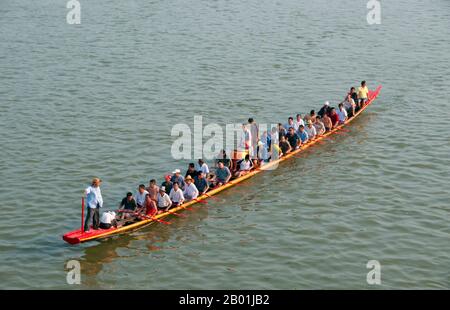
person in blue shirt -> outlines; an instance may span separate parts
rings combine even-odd
[[[307,143],[309,138],[307,132],[305,130],[304,126],[302,125],[299,126],[298,136],[300,137],[302,144]]]
[[[93,178],[91,185],[85,191],[87,206],[87,212],[85,221],[84,226],[84,231],[87,232],[90,230],[90,222],[94,223],[93,224],[93,229],[95,230],[99,229],[100,222],[99,221],[99,210],[103,205],[103,201],[101,193],[100,186],[102,180],[98,178]]]

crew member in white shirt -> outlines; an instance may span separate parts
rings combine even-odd
[[[158,213],[165,212],[163,211],[168,211],[172,205],[172,202],[169,196],[166,192],[165,186],[161,186],[157,195],[157,201]]]
[[[199,159],[198,162],[197,167],[197,171],[200,172],[205,173],[203,174],[208,175],[210,171],[209,172],[209,168],[207,164],[201,159]]]
[[[169,196],[172,203],[172,206],[175,207],[181,205],[184,201],[185,200],[183,192],[180,188],[178,183],[176,182],[175,182],[171,191],[170,192]],[[190,176],[187,177],[191,178]],[[186,188],[186,183],[185,186]]]
[[[149,193],[145,188],[145,186],[144,184],[140,184],[138,188],[138,191],[136,195],[135,196],[135,200],[138,208],[143,208],[145,205],[146,196],[150,194]]]
[[[296,116],[296,120],[294,122],[294,129],[296,133],[299,129],[300,125],[301,125],[305,126],[304,121],[301,114],[297,114]]]
[[[197,198],[199,193],[197,188],[193,182],[193,180],[191,176],[187,176],[185,179],[186,184],[183,195],[187,201],[192,200]]]
[[[106,212],[103,212],[101,217],[100,220],[100,226],[98,226],[102,229],[109,229],[113,226],[117,227],[116,214],[114,211],[110,211]]]
[[[347,119],[348,114],[347,113],[346,109],[344,107],[343,103],[340,103],[338,107],[339,107],[338,111],[337,112],[339,119],[339,124],[343,124]]]
[[[305,130],[308,135],[309,140],[314,140],[316,137],[317,133],[316,129],[313,125],[313,123],[311,119],[310,118],[307,122],[307,127],[306,125]]]
[[[87,232],[90,230],[90,222],[92,222],[94,231],[99,228],[99,210],[103,205],[103,201],[100,188],[100,185],[102,181],[98,178],[93,178],[91,185],[85,191],[87,207],[87,212],[85,221],[84,226],[84,231]]]

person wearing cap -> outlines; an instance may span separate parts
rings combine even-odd
[[[296,120],[294,122],[294,130],[297,132],[299,128],[300,125],[305,125],[304,122],[304,121],[301,114],[297,114],[296,116]]]
[[[185,180],[186,184],[183,194],[186,201],[189,201],[197,198],[199,194],[199,192],[197,188],[194,183],[194,181],[192,177],[188,176]]]
[[[317,133],[315,127],[314,128],[313,123],[312,119],[311,119],[307,121],[307,126],[305,128],[306,133],[307,133],[309,141],[310,140],[314,140],[316,137]]]
[[[172,202],[169,196],[166,192],[166,188],[163,186],[161,186],[159,190],[159,192],[157,196],[157,203],[158,213],[165,212],[163,211],[168,211],[172,205]]]
[[[347,120],[348,116],[347,112],[344,107],[343,103],[340,103],[338,106],[338,111],[336,112],[339,118],[339,124],[343,124]]]
[[[319,109],[318,115],[322,117],[322,118],[329,113],[330,104],[327,100],[325,103],[320,110]]]
[[[173,184],[171,180],[171,177],[173,177],[169,174],[164,176],[165,181],[163,183],[162,181],[161,187],[165,187],[166,191],[170,193],[171,190],[173,186]]]
[[[300,125],[298,133],[297,133],[301,140],[301,143],[304,144],[308,142],[309,137],[306,131],[305,132],[305,127],[302,125]]]
[[[262,165],[267,162],[269,161],[269,155],[270,141],[270,137],[265,130],[261,137],[261,139],[262,140],[258,141],[258,156],[261,162],[260,161],[260,165]]]
[[[184,178],[181,174],[181,173],[180,169],[176,169],[172,172],[173,174],[171,178],[171,182],[173,183],[177,182],[181,189],[183,189],[185,185]]]
[[[149,193],[148,192],[145,188],[145,186],[144,184],[140,184],[138,187],[138,192],[137,192],[135,197],[137,206],[139,208],[143,208],[145,201],[146,197]]]
[[[366,84],[366,81],[362,81],[361,84],[361,86],[359,87],[357,92],[359,105],[361,109],[364,106],[368,99],[369,92],[368,88]]]
[[[196,176],[198,176],[199,173],[202,172],[206,175],[208,175],[210,171],[208,165],[202,160],[204,159],[198,159],[197,170],[197,175],[195,176],[191,175],[191,177],[195,179]]]
[[[184,202],[185,198],[183,192],[180,188],[178,183],[176,181],[174,184],[173,182],[173,187],[169,194],[169,196],[172,202],[172,207],[175,207],[180,205]]]
[[[91,185],[85,191],[87,206],[87,212],[84,227],[84,231],[87,232],[90,230],[90,223],[91,221],[95,230],[99,229],[99,210],[103,205],[103,201],[101,193],[100,186],[102,180],[98,178],[93,178]]]
[[[104,229],[109,229],[114,226],[115,227],[117,227],[116,214],[114,211],[106,211],[108,212],[103,212],[102,215],[100,219],[100,223],[99,228]]]
[[[301,142],[301,141],[299,137],[295,131],[293,127],[289,128],[288,133],[286,136],[286,138],[293,149],[297,149],[300,148]]]
[[[122,199],[118,209],[126,211],[127,212],[122,212],[121,220],[122,219],[126,218],[124,217],[129,217],[129,212],[134,212],[136,209],[137,205],[135,200],[131,192],[128,192],[126,196]]]
[[[209,187],[208,183],[206,179],[206,174],[202,172],[201,172],[195,180],[194,183],[199,192],[199,195],[203,195],[204,194],[208,191]]]
[[[333,125],[331,119],[328,115],[328,114],[325,113],[322,117],[322,121],[325,128],[325,132],[329,132],[332,129]]]

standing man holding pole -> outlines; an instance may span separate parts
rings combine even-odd
[[[94,230],[95,229],[96,231],[99,227],[99,210],[103,205],[103,201],[101,193],[100,186],[102,180],[98,178],[93,178],[91,185],[85,191],[87,206],[87,211],[84,228],[84,231],[87,232],[90,230],[90,222],[92,221]]]

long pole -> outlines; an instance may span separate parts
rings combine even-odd
[[[81,232],[85,231],[84,230],[84,212],[85,206],[84,201],[84,197],[82,197],[81,206],[82,206],[81,219]]]

